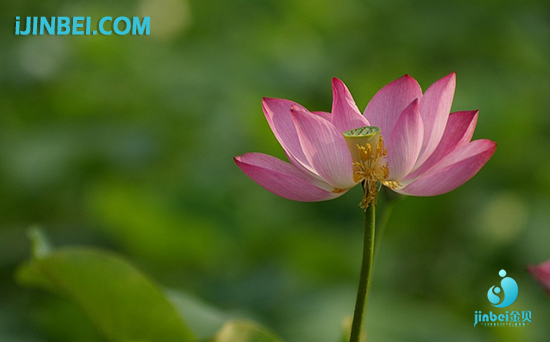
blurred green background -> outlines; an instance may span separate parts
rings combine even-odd
[[[56,246],[81,245],[101,247],[123,255],[164,286],[187,293],[225,312],[259,321],[290,342],[337,342],[344,319],[352,314],[360,262],[363,216],[357,205],[362,196],[359,188],[334,201],[319,203],[295,203],[268,193],[245,176],[232,161],[233,156],[253,151],[285,157],[261,112],[262,96],[292,99],[312,110],[330,110],[332,98],[330,82],[333,75],[346,82],[361,110],[380,87],[408,72],[425,88],[453,70],[458,74],[453,110],[481,110],[474,138],[490,138],[499,144],[495,155],[472,181],[448,194],[431,198],[407,198],[396,205],[377,260],[367,317],[368,341],[548,341],[550,300],[526,271],[526,266],[550,259],[550,9],[546,0],[404,1],[233,0],[50,1],[10,0],[0,3],[0,341],[37,342],[101,341],[66,299],[17,286],[13,276],[15,267],[30,255],[26,228],[39,223]],[[15,16],[81,16],[91,16],[95,24],[102,16],[151,16],[151,36],[14,36]],[[532,311],[533,324],[523,329],[473,327],[474,310],[493,310],[485,295],[490,287],[499,283],[498,271],[503,268],[517,281],[521,292],[513,308]]]

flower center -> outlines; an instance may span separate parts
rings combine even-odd
[[[372,201],[376,206],[376,197],[378,190],[378,182],[381,182],[391,187],[393,182],[387,180],[389,174],[389,170],[385,158],[388,150],[384,148],[384,142],[378,127],[367,126],[347,131],[343,133],[344,137],[352,156],[353,166],[353,178],[355,182],[361,182],[364,190],[364,197],[360,204],[363,209],[367,208]]]

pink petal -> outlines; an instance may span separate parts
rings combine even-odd
[[[422,175],[416,180],[412,182],[403,188],[396,191],[405,194],[419,196],[432,196],[442,194],[453,190],[463,184],[475,175],[485,164],[493,154],[496,148],[496,143],[485,139],[473,141],[452,151],[431,169],[427,173]]]
[[[332,123],[340,133],[360,127],[370,126],[369,122],[368,122],[358,109],[352,96],[345,84],[340,80],[333,77],[332,82],[333,97],[332,114]]]
[[[420,110],[424,126],[424,138],[423,145],[418,162],[419,165],[428,159],[439,143],[445,129],[451,108],[456,84],[456,76],[454,72],[433,83],[427,90],[422,97]]]
[[[267,98],[263,98],[262,105],[265,116],[275,136],[284,150],[291,163],[304,171],[314,174],[315,172],[309,164],[301,146],[295,126],[291,116],[290,107],[295,106],[305,110],[305,108],[295,102],[283,99]]]
[[[310,164],[321,178],[336,188],[343,189],[347,189],[355,185],[353,178],[353,171],[351,154],[343,137],[342,133],[338,131],[332,124],[321,118],[312,114],[301,108],[293,106],[291,109],[292,117],[296,127],[300,141],[307,159]]]
[[[390,169],[389,179],[394,180],[401,180],[404,176],[408,174],[415,164],[419,154],[422,145],[423,133],[423,129],[422,120],[420,116],[418,99],[416,99],[404,110],[401,116],[395,125],[388,147],[388,156],[387,156],[389,171]]]
[[[422,98],[422,92],[420,87],[415,79],[408,75],[404,76],[390,83],[377,92],[368,104],[365,110],[365,116],[372,126],[378,126],[381,130],[381,135],[388,140],[395,125],[405,108],[414,100]]]
[[[405,178],[405,180],[413,179],[426,172],[444,157],[456,148],[464,145],[471,141],[477,122],[478,111],[462,111],[451,113],[444,132],[440,142],[434,151],[427,160],[423,163],[412,173]]]
[[[535,278],[543,287],[550,295],[550,260],[542,264],[535,266],[529,266],[528,269],[529,271]]]
[[[241,170],[253,180],[265,189],[279,196],[296,201],[308,202],[321,201],[335,198],[340,196],[345,192],[335,193],[326,189],[332,189],[329,185],[321,182],[301,171],[292,165],[271,156],[259,153],[248,153],[242,156],[235,157],[235,161]]]
[[[324,119],[330,122],[332,121],[333,114],[332,116],[332,114],[328,112],[318,111],[312,111],[311,113],[318,115]]]

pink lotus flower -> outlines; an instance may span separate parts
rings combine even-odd
[[[478,111],[463,111],[450,113],[455,87],[455,74],[452,73],[434,83],[424,94],[416,80],[406,75],[385,86],[371,99],[362,116],[345,84],[335,77],[332,82],[333,94],[332,112],[311,112],[302,106],[289,100],[268,98],[263,98],[263,111],[272,131],[284,150],[290,163],[262,153],[249,153],[235,157],[235,161],[244,173],[267,190],[282,197],[298,201],[322,201],[338,197],[363,180],[375,194],[377,181],[399,193],[416,196],[431,196],[446,193],[458,187],[474,176],[493,154],[497,143],[484,139],[471,141],[477,121]],[[366,206],[372,199],[366,199]],[[379,140],[378,133],[384,138]]]
[[[543,287],[550,295],[550,260],[542,264],[535,266],[529,266],[528,269],[529,271],[535,278]]]

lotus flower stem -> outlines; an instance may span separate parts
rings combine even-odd
[[[365,226],[363,252],[362,263],[356,302],[351,331],[350,342],[360,342],[362,326],[364,320],[368,291],[370,286],[371,274],[373,268],[374,254],[375,230],[375,213],[376,205],[372,202],[365,210]]]

